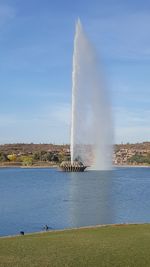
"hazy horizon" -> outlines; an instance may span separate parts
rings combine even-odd
[[[13,143],[0,143],[0,145],[14,145],[18,144],[23,145],[23,144],[27,145],[25,144],[30,145],[30,144],[39,145],[41,144],[45,145],[43,144],[50,145],[56,145],[60,146],[58,145],[62,146],[65,145],[63,146],[67,145],[70,146],[70,143],[59,143],[53,142],[55,143],[50,142],[48,143],[44,142],[46,143],[42,142],[37,143],[33,142],[24,142],[18,143],[20,142],[17,142]],[[144,140],[146,141],[138,142],[132,142],[134,143],[129,142],[113,143],[113,145],[124,145],[129,144],[133,145],[131,144],[136,144],[149,143],[150,141],[150,140]]]

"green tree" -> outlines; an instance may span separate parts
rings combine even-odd
[[[16,161],[17,158],[16,154],[10,154],[8,155],[7,156],[8,160],[11,161]]]
[[[30,156],[23,156],[21,157],[22,165],[25,166],[32,166],[33,162],[33,158]]]
[[[33,159],[36,160],[40,160],[41,154],[40,152],[35,152],[33,155]]]
[[[145,156],[137,154],[133,155],[128,161],[129,163],[144,164],[150,164],[150,154],[148,154]]]
[[[58,155],[54,154],[52,157],[52,161],[53,161],[57,163],[59,162],[59,158]]]
[[[0,153],[0,162],[4,162],[8,161],[7,155],[5,153],[1,152]]]

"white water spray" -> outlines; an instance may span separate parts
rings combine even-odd
[[[110,107],[108,94],[103,82],[103,78],[99,66],[95,52],[83,30],[80,20],[79,19],[76,25],[76,30],[74,42],[73,64],[72,83],[72,113],[71,136],[71,163],[76,160],[82,161],[83,165],[89,166],[93,169],[101,170],[110,169],[112,160],[112,127]]]

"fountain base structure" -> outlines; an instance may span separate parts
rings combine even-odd
[[[62,171],[69,172],[82,172],[88,167],[86,166],[82,163],[83,162],[75,161],[73,163],[70,161],[63,161],[60,166],[60,168]]]

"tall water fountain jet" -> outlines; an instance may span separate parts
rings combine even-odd
[[[73,64],[72,81],[72,112],[71,135],[71,166],[77,160],[82,162],[85,166],[89,166],[93,169],[100,170],[110,169],[112,160],[112,124],[109,97],[106,87],[104,86],[103,77],[97,58],[96,54],[83,29],[80,20],[78,20],[76,26],[76,30],[74,42]]]

